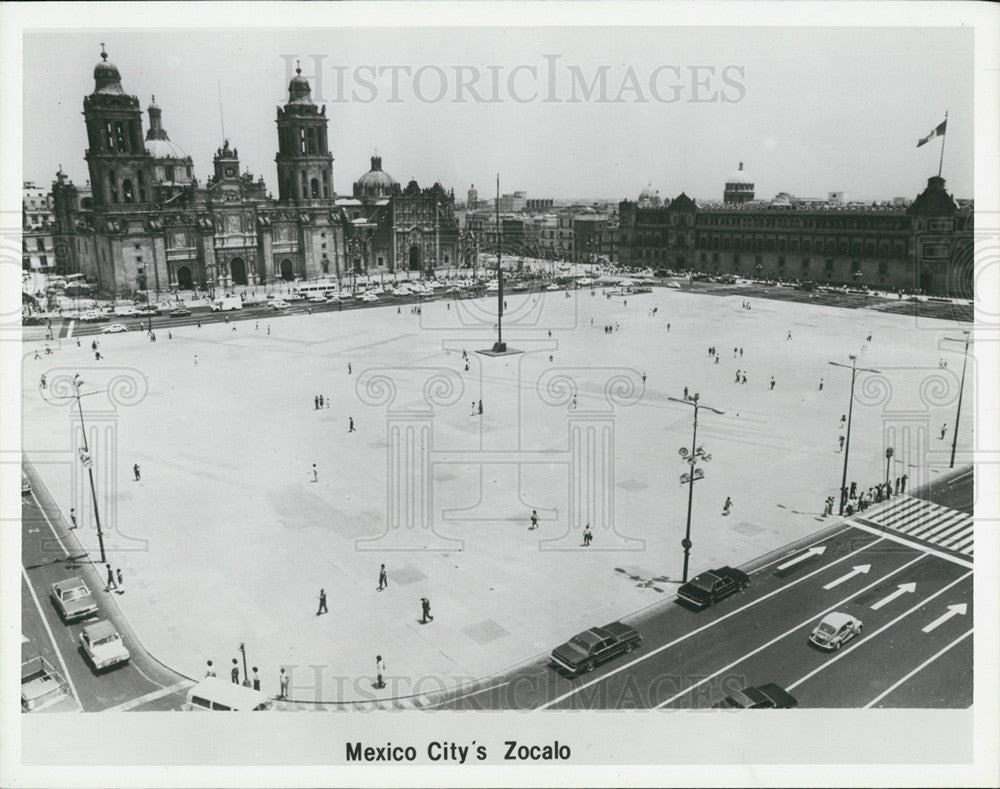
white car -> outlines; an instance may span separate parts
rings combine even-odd
[[[367,292],[360,296],[361,301],[370,303],[379,301],[378,297],[375,293],[371,292]]]
[[[129,331],[126,325],[120,323],[116,323],[103,327],[102,332],[106,334],[113,333],[121,333]]]
[[[671,281],[666,284],[667,289],[668,288],[675,289],[681,289],[681,285],[677,282],[675,281]]]
[[[308,297],[308,301],[311,303],[321,304],[326,303],[327,299],[328,298],[324,295],[319,294]]]
[[[862,621],[848,614],[837,612],[833,612],[825,616],[814,629],[808,638],[810,642],[821,649],[834,651],[840,649],[842,645],[854,637],[861,634],[863,627]]]
[[[82,649],[96,670],[100,671],[117,664],[126,662],[130,659],[130,655],[114,625],[107,621],[102,621],[84,627],[79,638]]]
[[[291,306],[290,303],[282,299],[276,299],[270,302],[270,307],[276,310],[288,308]]]
[[[561,289],[559,285],[553,283],[546,287],[547,292],[548,291],[557,291]]]

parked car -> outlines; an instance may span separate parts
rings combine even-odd
[[[273,704],[263,692],[215,677],[206,677],[188,690],[186,700],[181,709],[185,711],[267,711],[273,709]]]
[[[192,314],[190,310],[186,308],[178,308],[170,311],[170,317],[188,317]]]
[[[666,284],[667,289],[668,288],[675,289],[681,289],[681,284],[676,281],[671,281]]]
[[[370,303],[380,301],[377,295],[371,292],[366,292],[359,297],[361,301]]]
[[[115,307],[114,311],[114,315],[118,317],[132,317],[140,314],[137,308],[133,305],[120,305]]]
[[[80,320],[84,322],[102,322],[110,319],[107,314],[96,311],[88,311],[81,314]]]
[[[749,576],[744,572],[727,566],[699,574],[678,589],[677,596],[680,601],[699,609],[708,607],[733,594],[746,588],[750,582]]]
[[[596,665],[621,654],[628,653],[641,643],[642,637],[634,628],[617,621],[601,627],[596,627],[583,632],[553,650],[550,661],[572,675],[592,671]]]
[[[41,712],[82,712],[82,706],[72,694],[68,682],[43,657],[39,656],[24,662],[21,667],[21,696],[22,712],[30,713]]]
[[[320,304],[326,303],[327,299],[325,295],[321,294],[317,294],[308,297],[308,301],[311,303]]]
[[[21,493],[23,494],[30,493],[32,489],[30,482],[26,474],[22,470],[22,478]]]
[[[798,703],[796,699],[781,687],[773,683],[769,683],[758,686],[752,686],[736,692],[717,703],[712,707],[724,709],[783,709],[795,707]]]
[[[120,323],[116,323],[103,327],[102,332],[106,334],[127,332],[129,328],[125,325]]]
[[[863,624],[860,619],[846,613],[835,612],[825,615],[809,636],[809,642],[822,649],[834,651],[840,649],[842,645],[861,633],[863,629]]]
[[[276,299],[270,302],[270,308],[277,310],[289,308],[291,305],[290,303],[282,299]]]
[[[158,316],[160,313],[160,308],[156,305],[144,305],[137,307],[134,314],[140,316],[146,317],[147,316]]]
[[[723,284],[737,284],[737,278],[733,275],[723,275],[716,278],[716,281]]]
[[[96,601],[88,587],[79,576],[52,583],[50,595],[63,620],[69,622],[97,614],[98,608]]]
[[[130,658],[130,653],[124,645],[122,638],[113,624],[107,621],[100,621],[83,628],[79,637],[81,647],[96,671],[100,671],[117,664],[127,662]]]
[[[554,283],[549,285],[545,288],[545,290],[550,291],[557,291],[561,289],[559,285],[558,285]]]

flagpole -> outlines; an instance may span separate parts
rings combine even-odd
[[[940,153],[939,168],[938,177],[941,177],[942,168],[943,164],[943,155],[946,137],[947,137],[947,131],[946,129],[945,134],[941,135],[942,139],[941,149]],[[947,121],[948,113],[946,110],[945,119],[945,124]]]

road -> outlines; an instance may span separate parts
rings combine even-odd
[[[22,661],[40,655],[69,680],[72,691],[86,712],[113,710],[178,710],[192,681],[163,666],[145,652],[122,615],[115,600],[116,592],[104,592],[103,574],[98,555],[86,556],[31,467],[26,461],[25,470],[32,484],[32,493],[22,495]],[[79,646],[79,634],[83,627],[101,619],[109,620],[117,626],[131,655],[129,662],[99,674],[92,669]],[[96,617],[69,625],[64,624],[49,596],[51,583],[79,575],[97,597],[100,611]]]
[[[414,706],[451,709],[549,709],[708,708],[744,686],[774,682],[790,691],[802,707],[827,708],[849,707],[966,708],[972,704],[973,576],[970,556],[926,542],[910,541],[903,532],[848,520],[780,553],[744,568],[753,579],[747,590],[698,613],[670,602],[628,622],[644,636],[641,648],[574,679],[555,672],[544,655],[505,676],[494,678]],[[824,652],[807,642],[811,631],[824,615],[835,610],[853,615],[863,622],[863,632],[835,652]],[[927,518],[938,518],[947,504],[972,506],[972,469],[962,469],[914,495],[937,506]]]

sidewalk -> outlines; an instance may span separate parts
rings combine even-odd
[[[539,328],[509,328],[511,344],[528,349],[553,326],[554,364],[546,352],[489,360],[471,352],[492,342],[490,327],[470,334],[444,302],[425,303],[422,316],[397,314],[394,306],[273,320],[269,336],[248,322],[179,327],[155,346],[132,333],[102,337],[103,362],[93,365],[88,348],[67,347],[24,366],[24,445],[57,502],[80,513],[82,541],[91,535],[89,489],[76,478],[69,408],[45,404],[37,387],[39,375],[50,367],[79,369],[89,389],[102,390],[121,367],[139,371],[148,390],[109,410],[102,396],[83,401],[89,427],[98,426],[95,469],[110,561],[125,570],[126,590],[119,602],[145,647],[180,673],[200,677],[209,658],[222,675],[244,642],[249,666],[259,666],[265,693],[277,695],[278,668],[292,665],[292,699],[345,701],[425,695],[546,653],[578,631],[669,600],[680,578],[687,497],[676,448],[691,444],[691,410],[668,401],[687,385],[724,416],[702,412],[697,438],[713,456],[694,492],[691,574],[722,564],[738,564],[827,526],[819,511],[839,481],[842,456],[835,450],[838,420],[848,401],[849,375],[837,376],[827,361],[858,352],[869,331],[876,336],[864,364],[937,368],[939,337],[954,329],[914,331],[911,318],[756,299],[752,313],[739,309],[739,299],[660,290],[621,303],[577,292],[576,297],[510,294],[510,316],[541,298]],[[596,528],[591,549],[571,534],[562,551],[545,542],[567,531],[571,491],[565,465],[476,464],[474,453],[497,448],[566,451],[570,410],[539,400],[539,378],[552,367],[588,372],[629,367],[649,372],[640,403],[615,411],[613,500],[617,528],[642,550],[606,551],[611,536]],[[441,367],[462,377],[454,405],[435,405],[432,434],[423,439],[434,453],[432,514],[438,536],[422,532],[424,550],[399,551],[392,540],[358,543],[382,534],[386,520],[387,420],[385,406],[360,402],[357,377],[370,368],[389,368],[398,390],[394,408],[420,406],[426,393],[420,370]],[[866,485],[882,475],[882,407],[855,405],[850,476]],[[579,387],[580,413],[606,407],[603,384],[584,378]],[[387,662],[387,689],[372,689],[376,654]],[[468,347],[474,365],[466,374],[460,353],[443,351],[445,341]],[[420,625],[420,597],[430,598],[434,622]],[[954,420],[950,404],[931,413],[933,426]],[[958,447],[971,446],[972,419],[965,419]],[[329,614],[316,616],[319,588],[327,590]],[[388,569],[389,589],[377,592],[379,564]],[[750,372],[747,386],[731,383],[736,366]],[[484,417],[470,417],[469,400],[484,400]],[[530,510],[539,509],[541,528],[528,531]],[[726,495],[735,501],[732,516],[720,515]],[[720,366],[705,353],[711,343],[720,348]],[[333,403],[330,409],[313,408],[318,393]],[[141,465],[142,481],[131,480],[132,463]],[[347,433],[347,417],[354,417],[358,432]],[[746,357],[728,356],[742,343]],[[606,336],[601,325],[622,327]],[[965,408],[975,408],[967,386]],[[463,462],[443,462],[454,451]],[[475,303],[492,309],[492,297]]]

